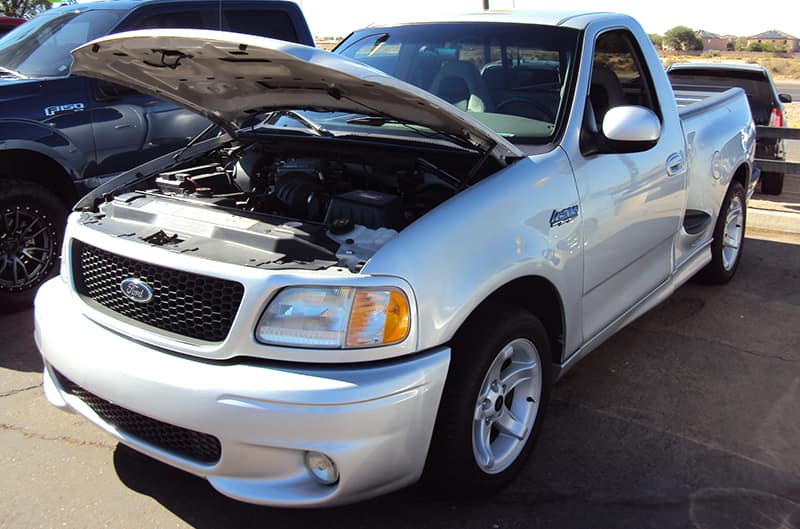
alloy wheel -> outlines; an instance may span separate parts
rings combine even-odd
[[[14,207],[7,207],[0,212],[0,291],[17,292],[31,288],[40,282],[49,272],[58,252],[58,238],[55,225],[43,211],[31,205],[19,205]]]
[[[741,246],[744,230],[743,231],[744,219],[744,209],[740,196],[734,195],[731,200],[727,211],[722,240],[722,263],[725,270],[729,271],[735,266]]]
[[[498,474],[513,464],[524,448],[533,428],[540,406],[543,382],[541,361],[538,350],[529,339],[519,338],[511,341],[501,349],[492,362],[484,378],[475,406],[472,433],[473,454],[479,468],[489,474]]]

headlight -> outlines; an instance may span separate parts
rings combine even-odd
[[[403,292],[395,288],[310,287],[290,287],[281,291],[271,302],[260,319],[255,335],[259,341],[268,344],[317,348],[354,348],[387,345],[399,342],[407,337],[410,327],[410,313],[408,300]]]

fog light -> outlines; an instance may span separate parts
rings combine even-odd
[[[339,474],[336,466],[330,458],[324,454],[312,451],[305,454],[305,464],[308,471],[315,480],[324,485],[332,485],[339,481]]]

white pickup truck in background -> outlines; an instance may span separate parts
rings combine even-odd
[[[73,71],[121,84],[188,107],[222,125],[229,134],[196,142],[178,153],[148,163],[85,196],[69,219],[60,276],[41,287],[36,302],[36,341],[44,359],[45,393],[52,404],[81,414],[124,443],[159,460],[204,477],[223,494],[246,501],[279,506],[326,506],[362,500],[422,480],[450,492],[477,494],[501,488],[521,470],[539,432],[553,381],[608,337],[662,301],[696,273],[712,284],[730,281],[741,256],[756,134],[744,93],[734,88],[679,109],[671,86],[645,33],[632,18],[614,14],[523,14],[484,13],[441,21],[372,27],[354,32],[332,53],[278,41],[229,33],[186,30],[156,30],[108,36],[75,50]]]

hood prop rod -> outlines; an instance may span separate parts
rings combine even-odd
[[[483,151],[482,150],[482,155],[476,163],[471,169],[463,181],[460,188],[463,189],[470,186],[475,178],[478,172],[483,166],[487,160],[490,156],[497,144],[494,142]]]

